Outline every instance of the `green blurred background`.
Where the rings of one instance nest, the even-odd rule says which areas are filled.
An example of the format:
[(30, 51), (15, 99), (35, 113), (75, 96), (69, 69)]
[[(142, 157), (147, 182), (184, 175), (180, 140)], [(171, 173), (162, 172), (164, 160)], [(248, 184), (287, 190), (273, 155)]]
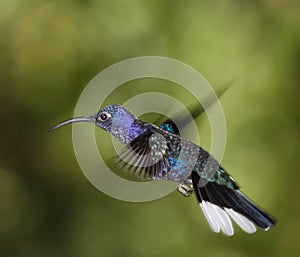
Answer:
[[(299, 204), (299, 139), (300, 121), (299, 117), (300, 49), (300, 1), (267, 0), (243, 1), (234, 0), (184, 1), (134, 0), (130, 1), (68, 0), (61, 1), (29, 0), (0, 0), (0, 101), (1, 105), (0, 152), (0, 257), (43, 256), (85, 257), (104, 256), (231, 256), (295, 256), (299, 254), (300, 209)], [(186, 199), (176, 192), (162, 199), (146, 203), (131, 203), (119, 201), (106, 196), (91, 185), (80, 170), (73, 152), (70, 125), (50, 136), (45, 136), (45, 131), (57, 122), (71, 117), (78, 97), (87, 84), (99, 71), (123, 59), (145, 55), (157, 55), (175, 58), (192, 66), (204, 75), (215, 89), (233, 80), (234, 84), (221, 98), (227, 122), (228, 134), (226, 150), (222, 164), (236, 179), (249, 196), (278, 218), (278, 225), (269, 231), (248, 235), (238, 229), (232, 238), (210, 232), (194, 197)], [(204, 146), (209, 146), (209, 127), (205, 118), (198, 122)]]

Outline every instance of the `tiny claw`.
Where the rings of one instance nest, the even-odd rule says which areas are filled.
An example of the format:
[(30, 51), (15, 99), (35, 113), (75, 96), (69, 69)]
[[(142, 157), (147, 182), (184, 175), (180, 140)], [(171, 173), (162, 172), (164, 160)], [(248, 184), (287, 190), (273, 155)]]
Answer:
[(193, 191), (192, 185), (188, 185), (183, 183), (180, 183), (178, 186), (177, 190), (183, 195), (186, 197), (189, 197), (190, 195)]

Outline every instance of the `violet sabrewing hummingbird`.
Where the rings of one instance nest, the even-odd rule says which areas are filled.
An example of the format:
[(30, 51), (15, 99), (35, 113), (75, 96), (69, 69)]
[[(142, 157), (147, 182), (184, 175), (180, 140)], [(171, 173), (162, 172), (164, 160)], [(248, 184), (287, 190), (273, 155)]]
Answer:
[(254, 233), (257, 227), (261, 229), (266, 230), (275, 225), (277, 221), (250, 200), (239, 190), (239, 186), (235, 181), (207, 151), (192, 142), (181, 137), (178, 129), (174, 123), (170, 121), (165, 122), (159, 126), (146, 122), (138, 118), (124, 107), (120, 105), (107, 105), (94, 115), (83, 117), (73, 118), (58, 124), (49, 130), (49, 133), (67, 124), (78, 122), (88, 122), (93, 124), (109, 133), (126, 146), (120, 156), (120, 163), (126, 163), (122, 166), (126, 171), (130, 171), (140, 178), (145, 179), (164, 179), (178, 183), (178, 191), (187, 197), (194, 192), (205, 217), (211, 229), (218, 234), (221, 230), (224, 234), (231, 236), (234, 232), (231, 219), (233, 220), (247, 233)]

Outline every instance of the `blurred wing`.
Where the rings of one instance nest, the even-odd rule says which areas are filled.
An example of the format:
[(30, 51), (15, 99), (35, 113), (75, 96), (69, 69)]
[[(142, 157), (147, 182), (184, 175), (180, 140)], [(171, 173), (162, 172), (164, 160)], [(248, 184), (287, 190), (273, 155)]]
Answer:
[[(174, 132), (170, 131), (169, 132), (179, 135), (179, 130), (183, 128), (189, 124), (191, 120), (186, 117), (181, 113), (178, 113), (172, 120), (162, 117), (153, 122), (156, 124), (163, 124), (160, 126), (165, 126), (169, 125), (172, 127), (173, 131)], [(205, 99), (206, 104), (206, 108), (208, 108), (213, 105), (216, 101), (216, 95), (218, 99), (226, 92), (235, 81), (236, 80), (233, 80), (228, 83), (219, 90), (217, 90), (215, 94), (208, 95)], [(201, 105), (199, 102), (187, 106), (193, 119), (195, 119), (201, 115), (205, 112), (205, 110)], [(173, 121), (174, 119), (180, 128), (177, 127)]]

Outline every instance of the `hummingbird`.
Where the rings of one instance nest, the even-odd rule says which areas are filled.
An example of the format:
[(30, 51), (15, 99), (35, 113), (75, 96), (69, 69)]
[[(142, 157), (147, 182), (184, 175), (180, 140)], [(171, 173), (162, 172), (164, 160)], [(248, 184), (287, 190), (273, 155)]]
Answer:
[(96, 113), (88, 116), (73, 118), (60, 123), (53, 127), (47, 132), (51, 132), (65, 125), (78, 122), (86, 122), (91, 123), (109, 133), (125, 145), (124, 150), (120, 154), (118, 158), (122, 168), (142, 179), (153, 180), (162, 179), (172, 181), (178, 184), (178, 191), (185, 196), (189, 196), (194, 192), (203, 213), (212, 231), (219, 233), (221, 230), (225, 235), (232, 236), (234, 233), (232, 222), (233, 220), (241, 229), (250, 234), (256, 232), (257, 228), (261, 229), (265, 231), (276, 224), (275, 219), (249, 199), (241, 192), (239, 186), (235, 181), (220, 164), (217, 160), (201, 147), (194, 143), (180, 136), (180, 132), (175, 123), (170, 120), (163, 122), (160, 126), (141, 120), (123, 106), (115, 104), (111, 104), (106, 106)]

